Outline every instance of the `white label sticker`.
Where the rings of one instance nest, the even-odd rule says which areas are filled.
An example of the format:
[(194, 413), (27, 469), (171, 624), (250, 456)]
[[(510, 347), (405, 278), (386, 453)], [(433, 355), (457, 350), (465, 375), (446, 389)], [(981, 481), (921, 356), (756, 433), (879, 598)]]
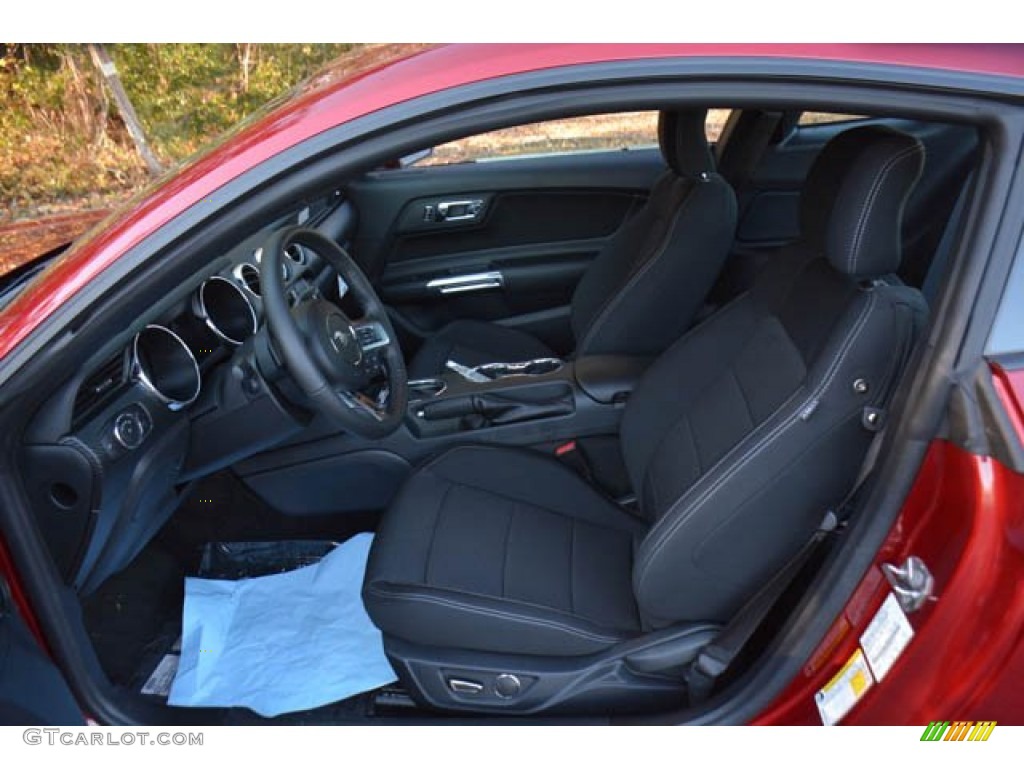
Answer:
[(876, 680), (881, 682), (912, 639), (914, 632), (895, 595), (891, 591), (861, 636), (860, 643)]
[(142, 688), (141, 694), (167, 697), (176, 675), (180, 659), (180, 655), (166, 654), (161, 660)]
[(831, 726), (839, 722), (871, 687), (874, 683), (871, 672), (866, 662), (864, 654), (859, 648), (834, 677), (821, 689), (815, 694), (815, 700), (824, 725)]

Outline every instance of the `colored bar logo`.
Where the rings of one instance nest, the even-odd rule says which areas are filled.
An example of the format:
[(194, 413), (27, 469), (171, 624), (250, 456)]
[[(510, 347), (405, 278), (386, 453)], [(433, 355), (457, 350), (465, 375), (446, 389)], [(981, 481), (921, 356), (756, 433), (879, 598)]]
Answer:
[(996, 721), (956, 721), (951, 723), (947, 721), (933, 721), (926, 727), (920, 741), (987, 741), (997, 723)]

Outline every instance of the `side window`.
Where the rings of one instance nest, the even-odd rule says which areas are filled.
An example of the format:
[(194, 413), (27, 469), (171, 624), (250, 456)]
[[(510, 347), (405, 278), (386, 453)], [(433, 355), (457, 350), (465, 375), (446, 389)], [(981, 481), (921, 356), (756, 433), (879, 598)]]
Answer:
[[(430, 155), (413, 164), (420, 167), (541, 155), (628, 149), (656, 146), (657, 142), (657, 127), (658, 115), (656, 111), (592, 115), (532, 123), (470, 136), (434, 147)], [(729, 110), (710, 110), (707, 124), (709, 141), (717, 139), (728, 115)]]
[(851, 122), (866, 119), (866, 116), (837, 113), (804, 111), (801, 114), (798, 121), (798, 125), (802, 126)]

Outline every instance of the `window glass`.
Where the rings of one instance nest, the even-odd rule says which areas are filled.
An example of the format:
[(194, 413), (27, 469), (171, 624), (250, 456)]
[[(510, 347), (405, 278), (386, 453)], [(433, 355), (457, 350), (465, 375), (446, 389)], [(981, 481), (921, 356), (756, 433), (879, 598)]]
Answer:
[[(593, 115), (532, 123), (470, 136), (435, 147), (431, 155), (414, 164), (418, 166), (433, 166), (464, 162), (495, 160), (503, 158), (579, 152), (616, 150), (653, 146), (657, 144), (657, 111), (647, 111)], [(717, 140), (730, 110), (717, 109), (708, 111), (707, 130), (709, 141)]]

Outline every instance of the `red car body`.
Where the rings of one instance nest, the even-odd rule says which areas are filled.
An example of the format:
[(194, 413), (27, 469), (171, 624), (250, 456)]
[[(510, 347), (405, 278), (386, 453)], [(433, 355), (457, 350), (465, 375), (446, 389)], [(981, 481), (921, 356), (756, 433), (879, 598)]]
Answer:
[[(973, 455), (943, 440), (934, 441), (896, 524), (843, 612), (796, 679), (754, 722), (758, 724), (819, 724), (813, 696), (842, 666), (890, 588), (878, 566), (915, 554), (927, 561), (935, 576), (937, 599), (910, 617), (916, 635), (885, 680), (867, 693), (843, 722), (854, 724), (925, 724), (932, 720), (970, 719), (1024, 722), (1024, 517), (1024, 478), (991, 458)], [(624, 60), (673, 57), (810, 59), (841, 64), (869, 64), (974, 73), (999, 78), (1024, 78), (1024, 53), (1019, 48), (990, 46), (842, 45), (577, 45), (450, 46), (428, 49), (297, 96), (153, 188), (136, 203), (84, 238), (0, 314), (0, 360), (13, 351), (61, 305), (132, 247), (248, 169), (325, 130), (413, 98), (476, 82), (538, 70)], [(1010, 418), (1024, 439), (1024, 371), (994, 370), (994, 383)], [(33, 630), (39, 631), (7, 550), (0, 544), (0, 568), (13, 586), (17, 602)]]

